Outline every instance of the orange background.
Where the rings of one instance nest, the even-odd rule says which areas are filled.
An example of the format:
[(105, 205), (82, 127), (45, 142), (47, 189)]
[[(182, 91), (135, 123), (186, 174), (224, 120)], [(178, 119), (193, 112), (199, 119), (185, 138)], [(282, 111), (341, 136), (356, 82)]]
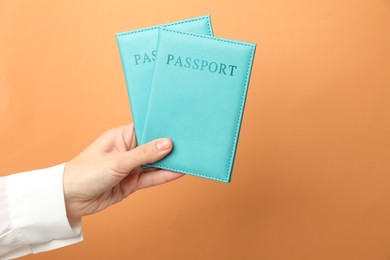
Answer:
[(390, 259), (390, 0), (341, 0), (179, 1), (33, 1), (1, 0), (0, 5), (0, 170), (2, 175), (58, 164), (72, 158), (105, 130), (132, 121), (115, 33), (211, 13), (215, 35), (258, 43), (257, 50), (232, 181), (228, 184), (187, 176), (173, 183), (138, 192), (123, 202), (101, 213), (84, 218), (84, 242), (60, 250), (29, 256), (24, 259), (323, 259)]

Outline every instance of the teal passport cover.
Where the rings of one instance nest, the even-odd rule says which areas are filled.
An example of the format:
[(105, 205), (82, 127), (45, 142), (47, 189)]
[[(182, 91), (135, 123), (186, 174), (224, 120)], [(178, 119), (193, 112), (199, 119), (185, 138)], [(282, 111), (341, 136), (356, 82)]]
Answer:
[(174, 144), (174, 149), (168, 156), (157, 162), (145, 165), (166, 169), (225, 182), (230, 181), (240, 129), (255, 49), (255, 44), (171, 30), (166, 28), (160, 28), (157, 52), (149, 101), (141, 143), (145, 143), (157, 138), (164, 137), (170, 137)]
[(137, 141), (140, 143), (140, 137), (143, 130), (145, 115), (147, 109), (150, 87), (153, 73), (154, 63), (157, 51), (158, 31), (159, 26), (175, 29), (176, 30), (208, 35), (212, 35), (212, 29), (209, 15), (175, 22), (122, 33), (118, 33), (116, 36), (121, 58), (126, 81)]

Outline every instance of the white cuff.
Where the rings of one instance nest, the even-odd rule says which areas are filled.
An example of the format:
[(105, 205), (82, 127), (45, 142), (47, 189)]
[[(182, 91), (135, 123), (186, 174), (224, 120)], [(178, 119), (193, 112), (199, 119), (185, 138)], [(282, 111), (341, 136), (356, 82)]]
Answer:
[(6, 178), (6, 183), (9, 207), (10, 220), (11, 228), (20, 231), (24, 242), (33, 246), (33, 248), (35, 243), (37, 247), (35, 251), (44, 251), (39, 249), (39, 243), (41, 243), (53, 240), (58, 240), (78, 237), (78, 241), (82, 239), (81, 230), (81, 220), (72, 227), (70, 225), (67, 218), (63, 190), (63, 176), (65, 163), (56, 166), (44, 169), (11, 175)]

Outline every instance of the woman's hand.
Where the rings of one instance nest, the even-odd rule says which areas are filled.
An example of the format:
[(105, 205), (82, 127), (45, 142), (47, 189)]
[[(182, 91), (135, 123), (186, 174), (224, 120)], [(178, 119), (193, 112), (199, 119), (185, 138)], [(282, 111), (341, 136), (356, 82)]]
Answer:
[(76, 157), (67, 163), (66, 162), (63, 180), (65, 201), (69, 221), (78, 220), (83, 216), (95, 213), (121, 201), (132, 193), (140, 189), (168, 182), (183, 176), (182, 174), (166, 170), (162, 170), (153, 168), (146, 169), (142, 169), (140, 165), (153, 162), (163, 158), (172, 150), (173, 145), (170, 139), (164, 138), (155, 140), (141, 146), (137, 147), (133, 125), (132, 124), (108, 130)]

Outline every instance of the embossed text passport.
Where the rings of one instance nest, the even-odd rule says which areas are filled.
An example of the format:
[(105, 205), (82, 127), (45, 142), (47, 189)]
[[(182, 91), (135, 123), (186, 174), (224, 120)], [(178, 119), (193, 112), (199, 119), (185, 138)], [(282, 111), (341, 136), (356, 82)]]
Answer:
[(116, 35), (126, 81), (127, 89), (130, 102), (132, 115), (138, 143), (140, 142), (140, 137), (143, 130), (146, 110), (147, 110), (149, 94), (153, 73), (154, 63), (157, 52), (158, 30), (160, 26), (177, 30), (182, 31), (208, 35), (213, 35), (210, 18), (208, 15), (175, 22), (122, 33)]
[[(145, 166), (162, 168), (224, 182), (230, 182), (239, 135), (255, 50), (255, 44), (187, 32), (173, 30), (169, 27), (160, 27), (159, 34), (152, 81), (143, 82), (142, 84), (150, 84), (150, 92), (142, 135), (139, 145), (164, 136), (171, 138), (174, 144), (173, 151), (160, 161)], [(144, 102), (144, 97), (135, 96)]]

